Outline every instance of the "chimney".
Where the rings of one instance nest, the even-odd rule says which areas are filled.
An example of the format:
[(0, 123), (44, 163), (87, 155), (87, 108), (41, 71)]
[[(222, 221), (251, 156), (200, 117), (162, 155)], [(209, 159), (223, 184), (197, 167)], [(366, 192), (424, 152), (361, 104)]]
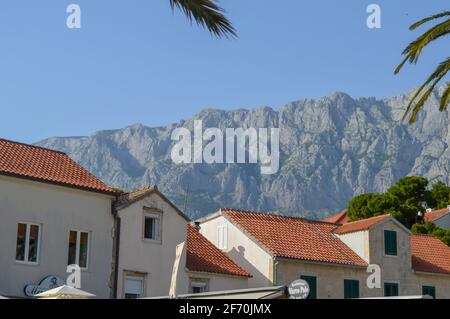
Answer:
[(423, 223), (424, 219), (424, 213), (420, 211), (417, 212), (416, 221), (418, 223)]

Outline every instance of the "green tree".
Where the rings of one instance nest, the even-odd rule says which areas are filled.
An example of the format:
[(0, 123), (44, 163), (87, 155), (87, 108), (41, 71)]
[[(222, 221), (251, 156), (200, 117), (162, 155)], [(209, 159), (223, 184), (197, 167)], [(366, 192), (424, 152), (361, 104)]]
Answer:
[(427, 223), (423, 224), (414, 224), (411, 229), (412, 233), (424, 234), (428, 234), (433, 236), (439, 239), (449, 246), (450, 246), (450, 230), (445, 230), (437, 226), (433, 223)]
[(347, 213), (350, 221), (354, 221), (371, 217), (373, 216), (373, 212), (369, 209), (368, 204), (371, 199), (377, 195), (378, 194), (369, 193), (356, 196), (349, 202)]
[[(438, 20), (443, 20), (435, 25), (420, 36), (406, 47), (402, 54), (406, 57), (404, 59), (395, 70), (395, 74), (399, 73), (406, 62), (413, 64), (417, 63), (423, 49), (430, 43), (437, 39), (450, 34), (450, 11), (446, 11), (426, 18), (419, 21), (410, 26), (410, 30), (414, 30), (426, 23)], [(426, 101), (430, 96), (433, 90), (436, 86), (446, 75), (450, 68), (450, 57), (449, 57), (440, 63), (434, 71), (417, 90), (410, 100), (404, 114), (404, 119), (410, 114), (409, 122), (414, 123), (418, 113)], [(441, 98), (439, 109), (442, 113), (446, 109), (450, 101), (450, 82), (446, 88)]]
[(429, 193), (429, 198), (427, 201), (430, 207), (437, 209), (439, 209), (447, 207), (450, 203), (450, 187), (446, 186), (443, 182), (438, 182), (434, 184)]
[(224, 14), (224, 10), (217, 4), (217, 0), (169, 0), (172, 9), (177, 8), (181, 10), (188, 18), (191, 22), (194, 21), (199, 25), (208, 29), (211, 33), (220, 38), (225, 37), (237, 37), (236, 31), (231, 23)]
[(428, 184), (428, 180), (422, 177), (413, 176), (409, 176), (399, 179), (386, 193), (380, 194), (376, 194), (370, 193), (357, 196), (350, 201), (348, 208), (348, 215), (351, 221), (367, 218), (383, 214), (390, 213), (402, 223), (409, 228), (415, 223), (417, 212), (426, 210), (423, 205), (430, 196), (427, 188)]

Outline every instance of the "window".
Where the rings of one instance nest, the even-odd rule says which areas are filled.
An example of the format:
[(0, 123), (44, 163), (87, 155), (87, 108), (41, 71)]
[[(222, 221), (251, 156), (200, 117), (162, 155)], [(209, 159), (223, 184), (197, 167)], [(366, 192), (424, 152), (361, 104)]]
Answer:
[(344, 280), (344, 298), (346, 299), (359, 298), (359, 281), (357, 280)]
[(82, 231), (71, 230), (69, 233), (69, 244), (68, 261), (68, 265), (77, 264), (81, 268), (88, 268), (89, 244), (89, 233)]
[(35, 224), (18, 223), (18, 228), (17, 234), (16, 253), (16, 260), (21, 262), (34, 263), (38, 263), (39, 250), (40, 246), (40, 226)]
[(317, 299), (317, 278), (314, 276), (301, 276), (300, 279), (304, 280), (308, 283), (310, 291), (308, 297), (305, 299)]
[(209, 281), (208, 279), (194, 278), (192, 279), (191, 280), (191, 285), (190, 283), (191, 289), (191, 293), (201, 293), (208, 292), (209, 290)]
[(387, 297), (398, 296), (399, 294), (399, 285), (396, 283), (384, 283), (384, 296)]
[(124, 294), (124, 298), (127, 299), (137, 299), (143, 297), (144, 297), (144, 277), (142, 276), (132, 275), (128, 275), (125, 277)]
[(397, 254), (397, 234), (395, 231), (385, 230), (384, 231), (384, 235), (385, 251), (385, 255), (396, 256)]
[(436, 291), (434, 286), (422, 286), (422, 295), (428, 295), (434, 298), (435, 300), (436, 296)]
[(161, 222), (161, 214), (155, 213), (145, 213), (144, 216), (144, 239), (156, 241), (160, 241), (161, 239), (161, 232), (160, 228)]
[(217, 227), (218, 231), (218, 248), (222, 250), (228, 249), (227, 248), (227, 229), (225, 225), (221, 225)]

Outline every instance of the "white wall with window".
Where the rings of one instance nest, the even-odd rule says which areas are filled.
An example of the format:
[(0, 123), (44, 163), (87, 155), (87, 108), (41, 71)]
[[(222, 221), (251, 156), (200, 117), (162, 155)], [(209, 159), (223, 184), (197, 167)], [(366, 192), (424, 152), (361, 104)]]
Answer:
[(217, 244), (218, 242), (217, 247), (222, 250), (226, 250), (227, 249), (228, 235), (227, 230), (227, 226), (226, 224), (222, 224), (222, 225), (217, 226), (217, 238), (218, 236)]
[(82, 289), (94, 294), (100, 298), (109, 298), (111, 294), (111, 266), (113, 262), (113, 247), (112, 230), (114, 225), (111, 210), (112, 196), (12, 177), (0, 176), (0, 271), (0, 295), (14, 297), (27, 297), (24, 292), (24, 287), (28, 285), (38, 285), (46, 276), (56, 276), (66, 281), (67, 275), (67, 264), (78, 263), (84, 268), (81, 274)]
[[(119, 264), (118, 298), (127, 298), (131, 296), (131, 287), (135, 287), (126, 278), (127, 274), (134, 273), (146, 273), (142, 297), (168, 296), (170, 286), (172, 271), (176, 253), (176, 246), (186, 240), (188, 220), (167, 200), (156, 192), (149, 191), (149, 194), (135, 201), (117, 207), (118, 213), (121, 220), (121, 232)], [(184, 251), (180, 261), (178, 276), (177, 291), (180, 294), (189, 292), (189, 278), (185, 271), (186, 255)]]

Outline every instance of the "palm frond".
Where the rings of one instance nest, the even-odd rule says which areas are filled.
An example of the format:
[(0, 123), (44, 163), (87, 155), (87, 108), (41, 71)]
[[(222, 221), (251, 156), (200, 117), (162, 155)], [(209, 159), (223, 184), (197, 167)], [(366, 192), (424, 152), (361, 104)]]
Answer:
[(217, 0), (170, 0), (170, 4), (173, 10), (176, 6), (187, 16), (190, 21), (194, 20), (199, 25), (208, 29), (211, 33), (220, 38), (223, 37), (237, 37), (236, 31), (230, 21), (224, 16), (225, 10), (216, 4)]
[(441, 18), (446, 16), (450, 16), (450, 11), (444, 11), (444, 12), (430, 16), (421, 20), (417, 22), (416, 22), (410, 26), (410, 30), (413, 30), (422, 25), (430, 21)]
[[(423, 106), (426, 101), (429, 97), (438, 83), (443, 79), (450, 69), (450, 57), (445, 60), (439, 64), (439, 65), (435, 70), (414, 94), (409, 103), (403, 116), (403, 120), (407, 117), (410, 112), (414, 102), (422, 92), (422, 95), (415, 105), (411, 113), (409, 121), (411, 124), (415, 122), (417, 115), (419, 111)], [(428, 87), (424, 93), (423, 91), (427, 85)]]
[(408, 60), (411, 64), (417, 62), (422, 51), (429, 43), (445, 35), (450, 34), (450, 19), (449, 19), (435, 26), (424, 33), (411, 43), (407, 47), (402, 54), (406, 56), (404, 60), (398, 65), (394, 72), (395, 74), (399, 73), (401, 69)]
[(440, 110), (441, 112), (445, 111), (448, 106), (450, 103), (450, 83), (448, 83), (446, 88), (441, 98), (440, 105)]

